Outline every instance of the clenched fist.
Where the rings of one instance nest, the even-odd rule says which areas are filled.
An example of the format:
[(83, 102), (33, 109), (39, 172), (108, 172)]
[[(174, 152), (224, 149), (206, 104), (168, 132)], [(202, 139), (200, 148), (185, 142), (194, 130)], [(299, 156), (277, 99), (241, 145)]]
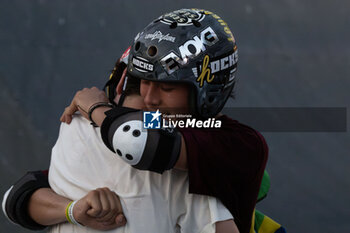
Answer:
[(121, 204), (119, 198), (116, 193), (107, 188), (100, 188), (95, 190), (91, 191), (85, 196), (76, 202), (74, 207), (73, 214), (76, 220), (81, 224), (85, 226), (100, 230), (109, 230), (118, 227), (126, 225), (126, 220), (123, 214)]

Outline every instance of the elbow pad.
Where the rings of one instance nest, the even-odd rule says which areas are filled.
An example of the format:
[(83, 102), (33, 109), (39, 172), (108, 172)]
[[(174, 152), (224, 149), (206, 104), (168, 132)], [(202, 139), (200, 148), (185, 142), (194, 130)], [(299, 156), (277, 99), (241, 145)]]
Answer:
[(106, 117), (101, 126), (101, 132), (102, 138), (106, 146), (112, 151), (119, 155), (123, 160), (137, 169), (153, 171), (153, 172), (162, 173), (166, 170), (172, 169), (176, 163), (180, 154), (181, 144), (181, 135), (176, 129), (172, 128), (150, 129), (145, 129), (143, 126), (143, 112), (139, 110), (122, 107), (116, 107), (111, 110), (106, 112)]
[(37, 189), (49, 187), (48, 178), (47, 174), (41, 171), (36, 171), (34, 172), (29, 172), (17, 181), (4, 195), (2, 203), (2, 209), (6, 217), (12, 222), (20, 225), (25, 228), (32, 230), (41, 230), (47, 227), (37, 223), (29, 216), (28, 209), (28, 203), (31, 196)]

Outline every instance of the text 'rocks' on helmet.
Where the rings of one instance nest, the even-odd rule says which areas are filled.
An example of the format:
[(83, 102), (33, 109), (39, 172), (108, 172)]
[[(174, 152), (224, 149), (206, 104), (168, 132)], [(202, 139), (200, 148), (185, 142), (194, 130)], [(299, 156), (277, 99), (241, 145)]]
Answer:
[(204, 118), (213, 117), (221, 110), (231, 93), (235, 82), (235, 74), (237, 67), (238, 54), (235, 40), (230, 30), (225, 22), (220, 17), (213, 13), (208, 11), (195, 9), (181, 9), (164, 15), (155, 20), (136, 36), (130, 51), (128, 63), (128, 75), (153, 81), (176, 82), (188, 83), (192, 85), (195, 91), (191, 94), (190, 106), (194, 115)]

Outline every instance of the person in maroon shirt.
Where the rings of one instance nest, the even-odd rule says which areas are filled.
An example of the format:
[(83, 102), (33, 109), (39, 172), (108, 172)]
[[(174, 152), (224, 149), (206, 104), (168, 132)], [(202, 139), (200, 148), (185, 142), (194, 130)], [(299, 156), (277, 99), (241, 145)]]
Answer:
[[(142, 162), (137, 162), (135, 158), (129, 160), (122, 155), (123, 149), (113, 143), (113, 137), (124, 137), (123, 133), (118, 131), (120, 117), (138, 119), (133, 110), (126, 110), (118, 107), (111, 110), (105, 106), (93, 107), (99, 102), (104, 102), (108, 100), (98, 88), (85, 89), (77, 93), (71, 104), (63, 115), (62, 120), (69, 123), (72, 112), (79, 110), (87, 118), (101, 127), (102, 137), (107, 147), (118, 154), (128, 163), (139, 169), (143, 169), (161, 173), (165, 170), (173, 168), (188, 169), (189, 177), (189, 191), (193, 193), (213, 196), (219, 198), (232, 214), (240, 232), (245, 233), (249, 232), (251, 221), (267, 159), (268, 153), (266, 142), (259, 132), (219, 113), (232, 92), (235, 82), (235, 74), (238, 56), (235, 41), (225, 22), (218, 16), (210, 12), (198, 10), (181, 10), (164, 15), (153, 22), (137, 35), (128, 55), (127, 77), (141, 79), (140, 92), (149, 111), (159, 111), (168, 115), (175, 115), (179, 113), (190, 114), (199, 120), (213, 119), (221, 121), (221, 128), (177, 128), (181, 144), (178, 149), (179, 153), (175, 159), (170, 156), (176, 148), (175, 143), (169, 143), (167, 153), (163, 153), (162, 161), (157, 164), (158, 156), (154, 154), (146, 153), (138, 155)], [(144, 167), (144, 160), (153, 161), (149, 167)], [(157, 33), (159, 41), (153, 41)], [(157, 150), (166, 151), (158, 146)], [(160, 37), (164, 42), (160, 43)], [(146, 147), (145, 151), (151, 151)]]
[[(189, 192), (195, 194), (208, 195), (216, 197), (221, 200), (224, 205), (231, 213), (240, 232), (249, 232), (253, 212), (257, 199), (260, 186), (267, 160), (268, 154), (268, 147), (262, 135), (255, 130), (232, 119), (225, 115), (218, 114), (216, 119), (221, 121), (221, 128), (178, 128), (183, 140), (181, 151), (179, 158), (173, 168), (188, 170), (189, 178)], [(154, 107), (158, 107), (162, 111), (162, 105), (167, 104), (167, 97), (164, 95), (175, 95), (176, 92), (182, 89), (187, 90), (186, 85), (179, 85), (150, 82), (141, 80), (140, 93), (149, 109), (152, 102)], [(78, 104), (82, 109), (87, 108), (95, 102), (101, 102), (106, 101), (101, 97), (104, 93), (96, 88), (82, 90), (78, 92), (74, 99), (63, 115), (63, 121), (69, 122), (72, 113), (78, 109)], [(109, 111), (115, 111), (102, 107), (95, 110), (92, 116), (93, 121), (102, 126), (105, 119), (105, 113)], [(170, 93), (161, 89), (174, 89)], [(159, 103), (159, 105), (154, 106), (154, 103)], [(176, 98), (172, 101), (179, 101)], [(182, 106), (178, 105), (177, 109)]]
[(222, 125), (221, 129), (200, 130), (187, 128), (180, 131), (185, 140), (187, 148), (187, 159), (189, 178), (189, 192), (193, 193), (213, 196), (219, 198), (232, 214), (240, 232), (249, 232), (252, 215), (256, 203), (261, 181), (267, 161), (268, 153), (267, 145), (263, 137), (259, 132), (232, 119), (222, 114), (218, 119), (222, 120)]

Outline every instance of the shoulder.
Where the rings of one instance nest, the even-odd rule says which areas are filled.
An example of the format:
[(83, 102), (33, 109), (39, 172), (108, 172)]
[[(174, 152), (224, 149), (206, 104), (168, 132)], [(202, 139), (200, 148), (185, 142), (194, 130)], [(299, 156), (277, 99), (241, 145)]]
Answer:
[(66, 136), (83, 135), (88, 135), (94, 132), (96, 132), (95, 131), (94, 127), (91, 126), (89, 121), (86, 119), (80, 114), (74, 114), (72, 120), (71, 124), (61, 123), (59, 136), (66, 135)]
[(222, 119), (222, 132), (226, 132), (232, 136), (234, 137), (231, 139), (237, 140), (237, 137), (240, 138), (246, 142), (261, 148), (262, 149), (267, 149), (267, 145), (265, 139), (262, 134), (253, 128), (247, 125), (241, 123), (225, 115), (224, 115), (219, 118)]
[(267, 161), (268, 153), (268, 147), (265, 139), (262, 134), (253, 128), (230, 118), (224, 114), (221, 118), (223, 123), (222, 129), (221, 136), (218, 136), (220, 139), (226, 141), (230, 145), (230, 149), (235, 152), (245, 156), (243, 158), (247, 159), (247, 163), (254, 161), (258, 162), (258, 164), (265, 166)]
[(197, 169), (198, 165), (203, 166), (207, 166), (204, 164), (210, 164), (210, 167), (215, 169), (219, 172), (224, 171), (222, 170), (232, 171), (232, 169), (243, 172), (247, 174), (251, 174), (255, 173), (266, 165), (268, 154), (268, 149), (264, 137), (256, 130), (224, 115), (217, 118), (217, 119), (222, 121), (221, 128), (204, 130), (202, 129), (188, 129), (180, 130), (185, 140), (188, 158), (189, 166), (193, 168)]
[(264, 138), (258, 131), (231, 118), (225, 115), (220, 116), (216, 119), (222, 122), (220, 128), (203, 129), (187, 128), (179, 129), (185, 140), (186, 144), (196, 146), (201, 145), (201, 148), (208, 148), (219, 145), (225, 145), (225, 148), (229, 148), (233, 147), (237, 149), (253, 150), (254, 151), (268, 149)]
[(79, 114), (74, 114), (71, 124), (61, 123), (58, 137), (55, 146), (64, 145), (65, 148), (72, 147), (76, 148), (77, 147), (87, 147), (87, 144), (96, 143), (101, 142), (100, 135), (100, 128), (96, 128), (90, 125), (90, 122), (81, 115)]

